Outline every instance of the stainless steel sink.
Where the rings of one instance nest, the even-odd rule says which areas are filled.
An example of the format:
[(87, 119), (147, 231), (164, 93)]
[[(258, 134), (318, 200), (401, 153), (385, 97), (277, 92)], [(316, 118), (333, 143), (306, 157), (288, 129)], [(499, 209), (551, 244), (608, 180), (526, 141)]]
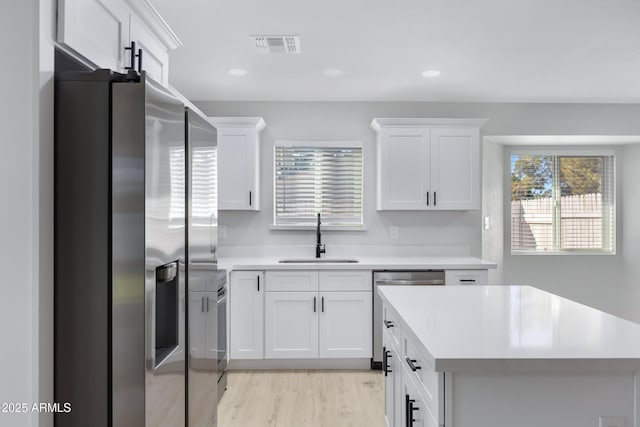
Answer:
[(359, 261), (355, 259), (342, 259), (320, 258), (298, 258), (296, 259), (283, 259), (279, 260), (279, 263), (358, 263)]

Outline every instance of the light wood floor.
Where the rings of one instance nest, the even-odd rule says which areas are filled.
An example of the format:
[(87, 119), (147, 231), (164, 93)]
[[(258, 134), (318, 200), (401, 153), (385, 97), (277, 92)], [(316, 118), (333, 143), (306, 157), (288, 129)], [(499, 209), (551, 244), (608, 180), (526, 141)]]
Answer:
[(218, 427), (250, 427), (271, 426), (288, 427), (311, 426), (323, 427), (346, 426), (381, 427), (385, 425), (384, 414), (383, 374), (379, 371), (230, 371), (228, 375), (228, 387), (218, 406)]

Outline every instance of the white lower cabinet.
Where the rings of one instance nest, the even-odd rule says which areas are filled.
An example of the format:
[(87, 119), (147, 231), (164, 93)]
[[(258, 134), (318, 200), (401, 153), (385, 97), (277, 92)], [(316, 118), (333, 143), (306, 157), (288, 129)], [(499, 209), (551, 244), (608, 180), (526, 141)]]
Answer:
[(445, 285), (488, 285), (488, 270), (445, 270)]
[(386, 422), (389, 427), (401, 427), (402, 418), (402, 407), (395, 403), (400, 402), (402, 391), (402, 367), (399, 353), (397, 348), (387, 332), (383, 330), (383, 366), (385, 389), (385, 418)]
[(189, 298), (189, 303), (190, 307), (189, 312), (190, 333), (189, 337), (190, 355), (196, 362), (201, 359), (210, 360), (217, 358), (217, 343), (215, 326), (217, 321), (215, 317), (216, 313), (214, 309), (217, 299), (217, 292), (206, 291), (208, 292), (191, 292)]
[(370, 358), (372, 354), (372, 309), (371, 272), (339, 272), (311, 270), (307, 271), (267, 271), (265, 309), (265, 358), (270, 359), (337, 358)]
[(372, 351), (372, 292), (320, 292), (319, 351), (319, 358), (364, 358), (371, 357)]
[(265, 303), (265, 357), (269, 359), (304, 358), (318, 358), (318, 297), (316, 292), (267, 292)]
[(230, 359), (264, 359), (264, 273), (260, 271), (231, 271), (230, 276), (229, 305), (230, 315), (229, 325), (230, 335)]
[[(445, 426), (445, 374), (441, 372), (435, 372), (427, 363), (427, 358), (419, 349), (418, 344), (411, 334), (407, 333), (402, 325), (397, 324), (397, 333), (401, 334), (399, 338), (383, 325), (383, 371), (385, 375), (385, 419), (389, 427), (438, 427)], [(393, 319), (397, 322), (398, 315), (385, 304), (383, 308), (386, 317)]]
[(402, 414), (401, 425), (415, 427), (439, 427), (438, 414), (430, 408), (422, 394), (422, 388), (416, 385), (414, 381), (409, 376), (409, 369), (403, 366), (402, 371), (403, 378), (402, 383)]

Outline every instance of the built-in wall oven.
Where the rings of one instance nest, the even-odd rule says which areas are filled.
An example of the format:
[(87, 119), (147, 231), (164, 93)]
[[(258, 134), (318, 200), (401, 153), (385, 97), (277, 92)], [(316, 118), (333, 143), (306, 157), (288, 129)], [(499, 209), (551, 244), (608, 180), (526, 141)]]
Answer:
[(218, 270), (217, 281), (218, 286), (217, 291), (217, 313), (218, 365), (218, 402), (227, 388), (227, 271), (223, 269)]
[(388, 285), (423, 286), (437, 286), (445, 284), (445, 270), (398, 271), (384, 270), (382, 271), (373, 271), (373, 358), (371, 364), (371, 369), (382, 369), (382, 316), (382, 302), (377, 293), (377, 287)]

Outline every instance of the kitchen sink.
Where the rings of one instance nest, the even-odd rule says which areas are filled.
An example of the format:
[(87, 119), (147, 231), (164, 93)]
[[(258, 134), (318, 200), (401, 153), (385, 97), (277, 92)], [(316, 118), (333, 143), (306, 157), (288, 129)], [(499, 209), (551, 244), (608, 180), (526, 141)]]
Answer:
[(283, 259), (279, 260), (279, 263), (358, 263), (359, 261), (355, 259), (342, 259), (320, 258), (297, 258), (295, 259)]

